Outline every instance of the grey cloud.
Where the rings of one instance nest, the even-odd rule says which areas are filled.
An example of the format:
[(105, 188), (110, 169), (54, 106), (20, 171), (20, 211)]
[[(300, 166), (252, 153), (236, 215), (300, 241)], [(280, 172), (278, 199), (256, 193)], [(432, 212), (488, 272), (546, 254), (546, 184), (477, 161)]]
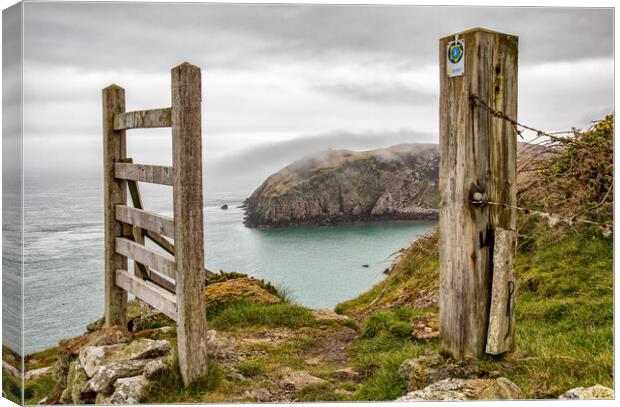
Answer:
[(250, 176), (258, 182), (267, 176), (294, 161), (307, 155), (329, 149), (340, 149), (365, 150), (386, 147), (402, 143), (432, 143), (437, 142), (436, 136), (428, 133), (422, 133), (411, 130), (404, 129), (396, 131), (355, 133), (344, 131), (336, 131), (327, 133), (301, 137), (288, 141), (265, 144), (224, 158), (207, 163), (207, 177), (216, 182), (220, 179), (225, 178), (227, 182), (232, 178), (246, 177)]
[(317, 90), (347, 98), (376, 104), (417, 105), (434, 103), (439, 96), (435, 93), (416, 90), (404, 85), (396, 83), (370, 83), (358, 84), (341, 82), (343, 83), (338, 83), (316, 86)]
[(188, 58), (208, 68), (240, 69), (266, 63), (297, 62), (313, 59), (328, 62), (344, 58), (362, 63), (390, 61), (408, 69), (415, 64), (436, 63), (438, 38), (476, 25), (520, 35), (522, 51), (521, 63), (601, 57), (613, 55), (613, 9), (383, 6), (203, 4), (121, 3), (26, 3), (26, 58), (29, 63), (71, 65), (109, 69), (128, 67), (139, 69), (162, 70)]

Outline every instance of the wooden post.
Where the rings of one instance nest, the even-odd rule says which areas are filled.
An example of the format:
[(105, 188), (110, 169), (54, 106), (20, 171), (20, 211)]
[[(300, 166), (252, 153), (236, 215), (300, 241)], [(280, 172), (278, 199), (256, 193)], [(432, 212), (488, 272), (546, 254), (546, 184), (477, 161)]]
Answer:
[(127, 194), (125, 182), (114, 177), (114, 163), (124, 159), (126, 152), (125, 130), (115, 131), (113, 125), (115, 113), (125, 112), (125, 96), (124, 89), (116, 85), (111, 85), (102, 90), (103, 121), (104, 181), (104, 195), (105, 263), (105, 326), (120, 325), (126, 327), (127, 292), (116, 285), (116, 269), (127, 270), (127, 258), (116, 253), (116, 238), (122, 236), (122, 223), (115, 220), (115, 208), (117, 204), (127, 205)]
[[(481, 204), (472, 204), (470, 200), (499, 202), (516, 205), (516, 129), (507, 122), (494, 116), (483, 108), (472, 103), (470, 96), (475, 95), (494, 109), (517, 119), (517, 71), (518, 37), (477, 28), (458, 34), (458, 38), (464, 41), (463, 75), (448, 77), (447, 45), (455, 39), (454, 35), (439, 40), (440, 68), (440, 172), (439, 183), (441, 202), (439, 216), (440, 238), (440, 328), (443, 352), (458, 358), (481, 356), (487, 349), (487, 337), (499, 342), (492, 346), (491, 353), (497, 354), (507, 350), (512, 344), (514, 329), (514, 279), (512, 273), (514, 251), (516, 214), (514, 209)], [(489, 330), (490, 313), (498, 320)], [(494, 259), (503, 258), (502, 265), (494, 264)]]
[(188, 63), (184, 63), (172, 69), (172, 138), (174, 175), (173, 188), (173, 199), (175, 230), (175, 253), (177, 272), (176, 281), (178, 354), (182, 378), (186, 386), (196, 379), (205, 376), (207, 372), (206, 313), (204, 294), (205, 277), (204, 272), (203, 202), (202, 187), (201, 103), (201, 72), (199, 68)]

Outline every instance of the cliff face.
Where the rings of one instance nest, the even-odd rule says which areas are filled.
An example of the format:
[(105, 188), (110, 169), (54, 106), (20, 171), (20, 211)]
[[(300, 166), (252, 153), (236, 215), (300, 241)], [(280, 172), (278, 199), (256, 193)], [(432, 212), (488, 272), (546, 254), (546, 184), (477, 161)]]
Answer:
[(402, 144), (388, 148), (362, 152), (354, 152), (346, 150), (331, 150), (301, 159), (270, 176), (244, 203), (246, 217), (245, 224), (250, 227), (271, 227), (298, 224), (330, 224), (363, 220), (382, 219), (437, 219), (438, 198), (438, 168), (439, 160), (437, 144)]

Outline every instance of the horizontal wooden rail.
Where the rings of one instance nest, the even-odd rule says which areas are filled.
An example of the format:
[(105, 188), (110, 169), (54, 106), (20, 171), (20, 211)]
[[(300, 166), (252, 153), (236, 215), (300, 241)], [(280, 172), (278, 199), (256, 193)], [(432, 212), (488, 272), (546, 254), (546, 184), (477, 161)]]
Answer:
[(176, 296), (162, 288), (154, 284), (131, 275), (128, 271), (127, 270), (116, 270), (116, 285), (132, 294), (136, 297), (159, 310), (172, 319), (176, 321), (177, 317), (177, 311)]
[(171, 186), (173, 185), (173, 167), (152, 165), (122, 163), (118, 162), (114, 164), (114, 170), (115, 178), (166, 185)]
[(126, 256), (138, 262), (156, 270), (176, 280), (176, 265), (173, 259), (165, 255), (159, 253), (147, 247), (125, 238), (116, 238), (116, 253)]
[(113, 126), (115, 131), (139, 128), (152, 128), (171, 127), (172, 122), (171, 117), (171, 108), (163, 108), (159, 109), (146, 110), (117, 113), (114, 116)]
[(174, 222), (172, 218), (144, 210), (123, 205), (117, 205), (115, 209), (115, 214), (116, 220), (150, 231), (172, 238), (174, 238)]

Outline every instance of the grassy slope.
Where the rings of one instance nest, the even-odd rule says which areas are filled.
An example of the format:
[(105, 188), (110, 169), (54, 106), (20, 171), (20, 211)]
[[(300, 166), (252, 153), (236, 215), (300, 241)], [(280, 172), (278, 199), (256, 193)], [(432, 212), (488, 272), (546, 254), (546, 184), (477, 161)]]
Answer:
[[(604, 237), (596, 227), (575, 227), (550, 230), (546, 224), (532, 216), (526, 220), (517, 259), (517, 305), (516, 350), (501, 358), (487, 358), (481, 361), (481, 369), (489, 371), (497, 371), (521, 387), (526, 398), (547, 398), (556, 397), (572, 387), (600, 384), (613, 387), (613, 241), (611, 237)], [(398, 325), (397, 320), (408, 322), (412, 313), (421, 312), (413, 307), (397, 307), (390, 310), (374, 310), (377, 306), (391, 308), (390, 301), (405, 289), (411, 297), (416, 297), (416, 289), (425, 291), (437, 284), (438, 266), (436, 255), (429, 250), (428, 243), (421, 245), (425, 254), (411, 247), (399, 262), (390, 277), (359, 297), (338, 306), (337, 311), (366, 318), (364, 330), (376, 315), (391, 315), (392, 325)], [(372, 338), (362, 338), (352, 346), (352, 351), (357, 354), (358, 365), (363, 368), (369, 353), (373, 353), (374, 362), (368, 366), (375, 370), (358, 394), (359, 399), (384, 400), (391, 399), (404, 392), (404, 384), (395, 372), (402, 361), (423, 352), (425, 348), (437, 348), (437, 343), (415, 345), (406, 334), (398, 334), (398, 328), (389, 326)], [(430, 314), (439, 312), (431, 308), (423, 311)]]

